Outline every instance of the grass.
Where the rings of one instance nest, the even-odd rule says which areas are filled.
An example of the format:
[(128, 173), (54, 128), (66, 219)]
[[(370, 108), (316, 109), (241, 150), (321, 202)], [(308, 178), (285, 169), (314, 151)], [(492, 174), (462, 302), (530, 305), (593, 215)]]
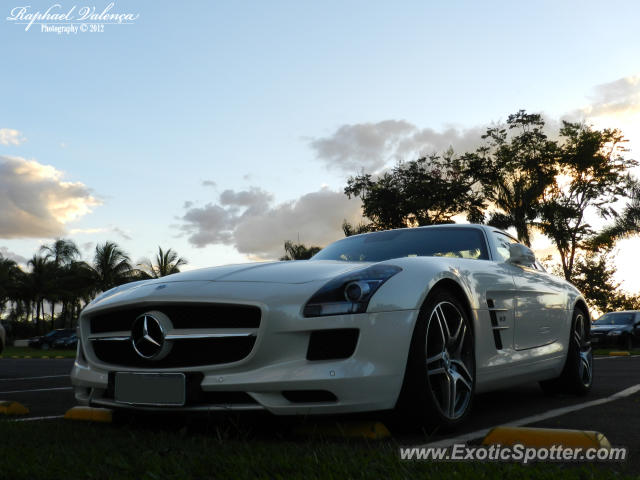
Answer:
[(6, 346), (2, 352), (1, 356), (5, 358), (10, 358), (13, 356), (17, 356), (23, 358), (26, 356), (30, 356), (32, 358), (41, 358), (44, 356), (48, 356), (49, 358), (53, 358), (57, 356), (61, 356), (65, 358), (75, 358), (76, 354), (76, 349), (64, 349), (56, 350), (52, 349), (48, 350), (44, 350), (26, 347), (20, 347)]
[(475, 463), (412, 461), (400, 461), (396, 441), (332, 441), (325, 438), (302, 439), (283, 434), (279, 427), (257, 428), (253, 425), (240, 426), (230, 422), (213, 424), (209, 422), (167, 424), (156, 418), (152, 426), (129, 423), (108, 425), (58, 420), (34, 422), (10, 422), (0, 420), (0, 450), (2, 454), (1, 478), (22, 479), (44, 478), (57, 479), (195, 479), (365, 479), (441, 479), (462, 478), (485, 479), (570, 479), (583, 480), (599, 478), (610, 479), (634, 478), (621, 472), (623, 464), (592, 465), (532, 464), (524, 466), (511, 463)]

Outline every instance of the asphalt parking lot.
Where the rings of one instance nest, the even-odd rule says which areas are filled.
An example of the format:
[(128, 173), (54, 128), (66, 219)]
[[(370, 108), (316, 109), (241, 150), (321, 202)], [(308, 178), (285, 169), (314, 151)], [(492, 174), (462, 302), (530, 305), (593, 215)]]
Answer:
[[(474, 434), (492, 427), (544, 414), (556, 409), (574, 406), (606, 398), (640, 383), (640, 357), (603, 357), (595, 359), (595, 377), (593, 391), (587, 397), (561, 396), (545, 396), (535, 383), (477, 396), (471, 418), (465, 425), (454, 433), (437, 435), (428, 438), (420, 435), (401, 435), (396, 439), (400, 444), (411, 445), (451, 441), (462, 438), (466, 441), (477, 438)], [(27, 418), (35, 420), (61, 416), (75, 403), (69, 379), (69, 374), (73, 361), (69, 359), (0, 359), (0, 400), (11, 400), (20, 402), (31, 410)], [(522, 423), (528, 426), (593, 430), (604, 433), (613, 445), (629, 447), (632, 462), (637, 462), (640, 451), (640, 392), (636, 392), (629, 396), (606, 403), (565, 413), (559, 416)]]

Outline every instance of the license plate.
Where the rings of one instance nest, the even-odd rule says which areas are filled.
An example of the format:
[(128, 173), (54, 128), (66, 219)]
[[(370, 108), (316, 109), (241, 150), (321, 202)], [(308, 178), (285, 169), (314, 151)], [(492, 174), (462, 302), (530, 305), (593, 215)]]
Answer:
[(185, 403), (185, 375), (181, 373), (151, 373), (117, 372), (115, 375), (115, 401), (133, 405), (164, 406), (183, 406)]

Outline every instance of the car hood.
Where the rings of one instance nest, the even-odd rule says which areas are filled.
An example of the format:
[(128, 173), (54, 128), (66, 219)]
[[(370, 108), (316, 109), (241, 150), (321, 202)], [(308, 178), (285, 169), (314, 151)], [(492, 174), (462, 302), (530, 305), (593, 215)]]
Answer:
[(191, 281), (255, 282), (297, 284), (332, 278), (338, 275), (370, 265), (370, 263), (358, 262), (326, 261), (315, 261), (301, 260), (299, 261), (264, 262), (222, 266), (194, 270), (171, 275), (151, 281), (157, 283)]
[(282, 287), (290, 284), (286, 294), (306, 298), (319, 288), (317, 284), (322, 284), (339, 275), (368, 267), (372, 263), (331, 261), (288, 261), (286, 262), (269, 262), (233, 265), (200, 269), (174, 274), (157, 279), (133, 282), (116, 287), (99, 295), (87, 306), (87, 310), (100, 309), (133, 302), (152, 301), (162, 298), (175, 300), (215, 295), (232, 302), (243, 296), (242, 292), (250, 291), (250, 296), (252, 300), (272, 295), (278, 290), (278, 295), (283, 296)]

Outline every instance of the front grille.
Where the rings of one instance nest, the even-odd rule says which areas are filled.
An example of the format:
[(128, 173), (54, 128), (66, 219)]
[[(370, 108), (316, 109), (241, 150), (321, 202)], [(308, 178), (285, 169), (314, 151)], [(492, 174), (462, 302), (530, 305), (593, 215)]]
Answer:
[[(258, 307), (243, 305), (213, 304), (151, 304), (147, 306), (115, 310), (93, 316), (88, 319), (90, 329), (89, 340), (94, 355), (99, 361), (116, 366), (139, 368), (171, 368), (192, 367), (236, 362), (248, 356), (253, 349), (261, 319), (261, 312)], [(180, 335), (166, 341), (172, 344), (170, 352), (162, 359), (145, 359), (136, 352), (130, 338), (132, 325), (136, 318), (142, 314), (151, 311), (160, 311), (170, 319), (173, 330), (166, 332), (167, 337), (180, 330)]]
[(173, 347), (168, 356), (160, 360), (147, 360), (139, 356), (135, 351), (130, 341), (92, 341), (93, 350), (97, 358), (104, 363), (129, 367), (154, 368), (173, 368), (198, 366), (227, 363), (238, 361), (248, 356), (252, 349), (256, 339), (255, 337), (233, 337), (229, 338), (191, 339), (177, 340), (173, 342)]
[(141, 314), (154, 310), (164, 312), (171, 320), (174, 328), (184, 329), (195, 328), (259, 328), (262, 313), (258, 307), (247, 305), (213, 304), (196, 305), (190, 304), (151, 304), (142, 307), (113, 310), (106, 313), (98, 314), (90, 318), (90, 327), (91, 333), (103, 333), (130, 330), (133, 322)]

